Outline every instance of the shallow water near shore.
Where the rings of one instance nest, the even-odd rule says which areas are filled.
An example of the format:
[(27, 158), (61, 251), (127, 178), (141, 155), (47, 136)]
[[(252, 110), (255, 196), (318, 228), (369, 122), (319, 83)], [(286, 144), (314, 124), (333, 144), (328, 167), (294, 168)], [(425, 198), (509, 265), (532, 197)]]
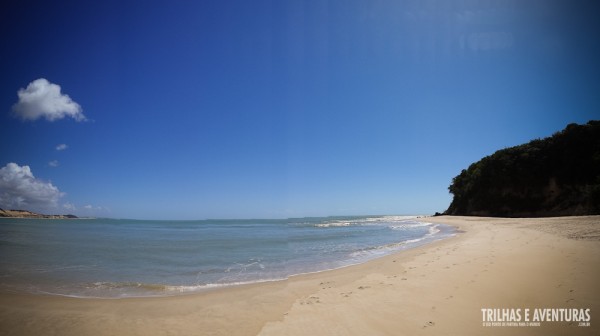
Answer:
[(373, 216), (369, 217), (337, 217), (272, 220), (231, 220), (163, 221), (101, 219), (53, 220), (17, 219), (0, 219), (0, 289), (9, 291), (52, 294), (79, 297), (100, 297), (107, 298), (174, 295), (233, 285), (284, 279), (292, 275), (328, 270), (360, 263), (385, 255), (447, 237), (454, 233), (453, 228), (445, 225), (429, 223), (413, 216)]

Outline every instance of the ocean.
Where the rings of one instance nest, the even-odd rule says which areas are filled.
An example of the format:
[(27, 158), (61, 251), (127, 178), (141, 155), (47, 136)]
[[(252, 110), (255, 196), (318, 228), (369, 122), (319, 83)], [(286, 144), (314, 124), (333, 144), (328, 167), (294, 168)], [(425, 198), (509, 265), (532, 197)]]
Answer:
[(284, 279), (292, 275), (329, 270), (365, 262), (372, 259), (448, 237), (455, 233), (450, 226), (429, 223), (413, 216), (369, 216), (284, 219), (280, 220), (209, 220), (187, 221), (89, 219), (52, 220), (0, 218), (0, 290), (41, 294), (51, 294), (87, 298), (112, 298), (177, 295), (227, 286)]

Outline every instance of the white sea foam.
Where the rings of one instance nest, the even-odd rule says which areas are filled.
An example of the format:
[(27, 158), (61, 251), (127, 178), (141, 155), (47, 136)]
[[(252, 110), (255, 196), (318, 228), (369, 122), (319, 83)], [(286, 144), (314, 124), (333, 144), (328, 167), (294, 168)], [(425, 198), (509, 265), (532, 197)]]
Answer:
[(434, 235), (440, 232), (439, 227), (439, 226), (437, 223), (436, 225), (432, 225), (429, 229), (429, 235)]
[(320, 223), (313, 225), (316, 227), (326, 228), (331, 227), (344, 227), (354, 225), (356, 225), (356, 223), (348, 222), (331, 222), (329, 223)]
[(179, 293), (199, 292), (205, 290), (242, 285), (247, 285), (259, 283), (271, 282), (284, 280), (287, 278), (275, 278), (273, 279), (262, 279), (251, 281), (244, 281), (221, 283), (213, 283), (197, 285), (170, 285), (164, 286), (164, 290), (168, 292)]
[[(401, 222), (406, 222), (402, 225), (408, 225), (410, 220), (417, 218), (417, 216), (384, 216), (380, 217), (371, 217), (363, 218), (355, 220), (334, 220), (322, 223), (313, 224), (316, 227), (324, 228), (335, 227), (360, 226), (367, 225), (392, 223)], [(415, 226), (421, 226), (421, 223), (415, 222)]]
[(387, 245), (373, 247), (350, 253), (350, 257), (355, 258), (360, 258), (371, 257), (396, 251), (419, 245), (419, 243), (425, 242), (434, 238), (434, 236), (441, 232), (439, 228), (439, 224), (435, 224), (426, 222), (410, 222), (408, 223), (403, 223), (399, 225), (392, 225), (389, 227), (393, 230), (406, 230), (412, 228), (429, 226), (427, 234), (421, 237), (417, 238), (404, 240), (396, 243), (386, 244)]

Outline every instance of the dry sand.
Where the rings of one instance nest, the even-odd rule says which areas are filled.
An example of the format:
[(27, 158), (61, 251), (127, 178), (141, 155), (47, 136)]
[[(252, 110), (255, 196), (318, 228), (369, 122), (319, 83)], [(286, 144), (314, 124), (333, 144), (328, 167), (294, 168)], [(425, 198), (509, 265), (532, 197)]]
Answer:
[[(128, 299), (84, 299), (4, 293), (0, 294), (0, 335), (367, 335), (600, 335), (600, 216), (535, 219), (501, 219), (466, 217), (436, 217), (423, 220), (454, 225), (463, 231), (455, 237), (362, 264), (337, 270), (293, 277), (289, 280), (228, 288), (198, 294), (172, 297)], [(542, 322), (540, 327), (482, 327), (482, 308), (534, 309), (539, 308), (591, 308), (591, 327), (579, 327), (578, 323), (560, 322)]]

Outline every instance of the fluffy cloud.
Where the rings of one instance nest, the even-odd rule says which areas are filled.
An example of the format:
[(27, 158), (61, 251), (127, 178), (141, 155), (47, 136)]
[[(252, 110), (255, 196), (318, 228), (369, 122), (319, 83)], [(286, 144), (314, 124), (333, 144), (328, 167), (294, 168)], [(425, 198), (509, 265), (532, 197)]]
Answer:
[(72, 211), (76, 211), (77, 209), (74, 204), (68, 202), (63, 204), (63, 208), (65, 208), (67, 210)]
[(65, 144), (60, 144), (56, 146), (56, 150), (58, 151), (62, 151), (67, 149), (69, 147)]
[(54, 161), (51, 161), (47, 164), (51, 167), (57, 167), (59, 166), (59, 162), (56, 160), (52, 160)]
[(100, 206), (94, 206), (90, 204), (84, 206), (83, 207), (85, 211), (86, 215), (90, 216), (100, 216), (98, 215), (109, 213), (110, 211), (108, 208)]
[(6, 209), (23, 209), (37, 211), (56, 207), (60, 198), (65, 194), (59, 191), (60, 190), (49, 182), (45, 182), (34, 177), (29, 166), (20, 166), (14, 163), (9, 163), (4, 167), (0, 169), (0, 207)]
[(82, 121), (87, 120), (83, 114), (81, 106), (75, 102), (67, 95), (61, 93), (61, 86), (51, 83), (43, 78), (32, 81), (25, 89), (22, 88), (18, 90), (19, 101), (12, 107), (14, 114), (18, 117), (24, 120), (35, 120), (43, 117), (50, 121), (71, 117), (78, 121)]

